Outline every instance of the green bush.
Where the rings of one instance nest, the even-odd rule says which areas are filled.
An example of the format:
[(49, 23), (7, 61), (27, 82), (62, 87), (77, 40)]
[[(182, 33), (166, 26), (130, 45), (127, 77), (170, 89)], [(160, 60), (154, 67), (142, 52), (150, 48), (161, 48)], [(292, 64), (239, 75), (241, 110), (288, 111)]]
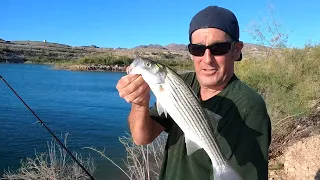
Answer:
[(236, 73), (243, 81), (256, 90), (265, 98), (272, 120), (276, 121), (291, 115), (302, 114), (308, 113), (310, 110), (310, 104), (312, 101), (320, 98), (320, 94), (318, 92), (320, 89), (319, 71), (320, 63), (320, 49), (319, 45), (314, 47), (309, 47), (302, 49), (285, 49), (266, 58), (261, 60), (251, 58), (245, 59), (241, 62), (236, 63)]
[(89, 65), (93, 64), (94, 65), (100, 65), (98, 64), (105, 65), (121, 65), (126, 66), (130, 64), (133, 60), (132, 58), (125, 56), (114, 56), (110, 54), (101, 54), (99, 55), (92, 55), (81, 58), (77, 61), (80, 64)]
[(4, 46), (0, 47), (0, 52), (11, 52), (10, 48), (7, 46)]

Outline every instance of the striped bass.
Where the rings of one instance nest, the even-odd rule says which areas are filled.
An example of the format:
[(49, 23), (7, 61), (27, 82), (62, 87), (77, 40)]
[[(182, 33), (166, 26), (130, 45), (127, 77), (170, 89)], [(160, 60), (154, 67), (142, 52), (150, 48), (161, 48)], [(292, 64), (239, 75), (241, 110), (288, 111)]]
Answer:
[[(178, 74), (166, 66), (148, 59), (143, 59), (137, 56), (127, 69), (127, 74), (140, 74), (149, 86), (156, 98), (156, 104), (159, 115), (164, 113), (166, 117), (168, 113), (184, 133), (187, 155), (190, 155), (199, 149), (203, 148), (211, 160), (213, 171), (213, 175), (214, 180), (242, 180), (241, 176), (232, 168), (221, 152), (214, 134), (214, 128), (208, 116), (201, 106), (198, 98), (187, 84), (182, 80)], [(214, 114), (217, 121), (221, 118), (218, 114)]]

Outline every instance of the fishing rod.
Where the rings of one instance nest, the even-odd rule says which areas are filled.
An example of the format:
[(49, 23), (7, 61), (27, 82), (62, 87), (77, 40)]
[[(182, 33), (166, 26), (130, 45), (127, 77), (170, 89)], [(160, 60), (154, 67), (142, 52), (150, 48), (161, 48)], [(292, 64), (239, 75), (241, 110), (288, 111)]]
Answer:
[(66, 147), (56, 136), (45, 124), (35, 113), (25, 102), (16, 92), (2, 76), (0, 74), (0, 79), (4, 81), (5, 83), (14, 93), (22, 102), (32, 113), (38, 120), (40, 123), (40, 124), (44, 126), (54, 138), (60, 145), (62, 147), (63, 147), (72, 158), (81, 168), (90, 178), (92, 180), (94, 180), (93, 176), (87, 171), (84, 167), (74, 156)]

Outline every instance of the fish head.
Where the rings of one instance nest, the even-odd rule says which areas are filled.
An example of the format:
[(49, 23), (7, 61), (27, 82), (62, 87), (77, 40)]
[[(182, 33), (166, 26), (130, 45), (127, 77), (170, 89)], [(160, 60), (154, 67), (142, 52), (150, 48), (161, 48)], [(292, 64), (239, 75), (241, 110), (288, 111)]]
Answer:
[(166, 68), (162, 65), (156, 62), (149, 59), (143, 59), (139, 57), (138, 57), (134, 59), (134, 60), (129, 66), (127, 69), (127, 73), (130, 74), (138, 74), (142, 75), (143, 79), (150, 85), (155, 84), (163, 84), (165, 83), (166, 73)]

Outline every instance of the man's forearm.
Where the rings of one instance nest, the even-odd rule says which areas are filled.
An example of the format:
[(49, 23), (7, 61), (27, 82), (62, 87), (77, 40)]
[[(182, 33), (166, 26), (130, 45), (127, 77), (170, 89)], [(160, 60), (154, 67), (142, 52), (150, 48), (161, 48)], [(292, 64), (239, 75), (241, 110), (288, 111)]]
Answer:
[(133, 104), (132, 105), (131, 110), (128, 119), (131, 132), (135, 144), (140, 145), (148, 144), (152, 142), (164, 129), (163, 127), (151, 119), (149, 115), (149, 107), (147, 106), (141, 106)]

